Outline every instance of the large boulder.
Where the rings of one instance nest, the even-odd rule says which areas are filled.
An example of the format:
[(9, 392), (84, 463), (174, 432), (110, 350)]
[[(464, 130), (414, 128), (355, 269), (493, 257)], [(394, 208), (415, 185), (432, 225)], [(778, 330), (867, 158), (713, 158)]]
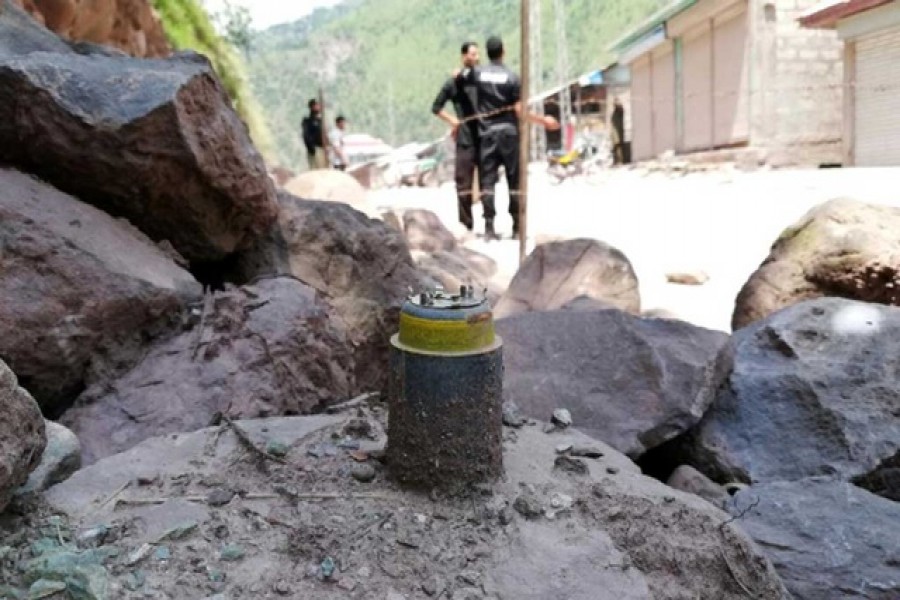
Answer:
[(124, 450), (150, 437), (199, 429), (210, 424), (218, 412), (232, 418), (250, 418), (315, 412), (334, 402), (346, 400), (353, 386), (351, 349), (342, 326), (334, 321), (314, 290), (289, 276), (261, 280), (253, 285), (220, 292), (208, 299), (196, 326), (152, 348), (143, 360), (121, 378), (108, 385), (97, 385), (85, 391), (75, 406), (63, 415), (62, 421), (80, 437), (86, 463)]
[(457, 248), (456, 238), (450, 230), (446, 228), (437, 215), (431, 211), (420, 209), (412, 209), (404, 212), (402, 216), (403, 230), (410, 249), (432, 253), (442, 251), (450, 252)]
[(59, 35), (69, 40), (113, 46), (133, 56), (142, 57), (158, 57), (167, 55), (170, 50), (162, 25), (155, 13), (150, 0), (105, 0), (86, 2), (75, 0), (13, 0), (24, 7), (34, 18)]
[(682, 444), (689, 462), (714, 479), (760, 482), (798, 479), (811, 476), (828, 475), (848, 479), (871, 473), (900, 450), (900, 353), (891, 350), (900, 338), (900, 308), (833, 298), (822, 298), (795, 305), (733, 334), (734, 367), (729, 379), (699, 426)]
[(797, 600), (815, 600), (849, 598), (876, 600), (893, 600), (900, 597), (900, 504), (874, 495), (846, 482), (818, 478), (805, 480), (754, 485), (736, 495), (730, 508), (740, 527), (750, 534), (769, 557), (788, 589)]
[(85, 384), (140, 356), (147, 339), (158, 335), (192, 302), (201, 297), (202, 287), (164, 252), (133, 227), (19, 172), (0, 169), (0, 329), (0, 358), (6, 361), (48, 414), (55, 414), (72, 402)]
[[(591, 441), (574, 431), (545, 435), (538, 427), (526, 427), (504, 443), (505, 479), (464, 500), (408, 493), (388, 479), (377, 461), (368, 463), (375, 479), (361, 484), (347, 473), (362, 454), (332, 447), (331, 455), (321, 451), (333, 439), (344, 439), (349, 424), (367, 421), (377, 431), (380, 424), (368, 409), (363, 415), (301, 417), (237, 422), (258, 449), (279, 441), (288, 451), (283, 465), (269, 460), (264, 470), (231, 430), (216, 427), (188, 434), (151, 439), (127, 452), (101, 460), (50, 490), (46, 497), (56, 514), (79, 520), (77, 537), (105, 544), (99, 551), (140, 557), (139, 547), (163, 544), (176, 565), (185, 565), (177, 578), (152, 555), (143, 562), (144, 590), (155, 597), (202, 598), (209, 594), (211, 571), (228, 572), (217, 591), (227, 597), (248, 598), (268, 594), (273, 587), (284, 597), (330, 600), (434, 597), (533, 600), (640, 600), (686, 598), (781, 600), (788, 597), (775, 571), (756, 545), (719, 509), (641, 475), (636, 466), (611, 448), (596, 442), (602, 458), (585, 460), (578, 475), (555, 467), (558, 444), (582, 445)], [(122, 587), (135, 582), (130, 569), (113, 568), (108, 575), (111, 597), (128, 596)], [(14, 558), (28, 554), (29, 547), (27, 538), (7, 551)], [(13, 586), (22, 579), (21, 571), (7, 570)], [(153, 481), (152, 486), (122, 485), (133, 480)], [(243, 558), (224, 563), (225, 549)], [(333, 572), (326, 564), (338, 549)], [(316, 575), (327, 568), (329, 582)], [(385, 443), (379, 432), (375, 445)]]
[(76, 435), (69, 429), (53, 421), (45, 421), (47, 443), (39, 464), (30, 475), (25, 485), (18, 490), (17, 494), (26, 494), (43, 491), (56, 484), (65, 480), (81, 467), (81, 445)]
[(0, 59), (0, 134), (0, 160), (32, 173), (115, 216), (125, 217), (155, 241), (168, 240), (189, 262), (198, 263), (221, 260), (263, 234), (276, 218), (275, 188), (246, 130), (209, 63), (195, 54), (164, 60), (152, 60), (94, 54), (34, 52)]
[(804, 300), (824, 296), (833, 296), (894, 305), (900, 304), (900, 242), (895, 234), (900, 226), (900, 209), (869, 204), (847, 199), (837, 199), (818, 205), (795, 224), (783, 232), (773, 245), (769, 255), (743, 287), (737, 297), (731, 325), (736, 330), (786, 307)]
[(530, 416), (547, 419), (556, 408), (567, 408), (571, 413), (575, 427), (634, 458), (684, 433), (697, 424), (715, 397), (716, 390), (726, 378), (731, 364), (727, 335), (677, 321), (639, 318), (615, 309), (588, 312), (565, 310), (523, 314), (499, 320), (496, 327), (504, 342), (504, 394)]
[(252, 276), (252, 267), (259, 272), (289, 273), (317, 290), (333, 307), (339, 320), (347, 329), (355, 349), (356, 387), (360, 392), (381, 390), (386, 383), (387, 363), (390, 337), (398, 329), (400, 308), (412, 289), (418, 292), (429, 280), (417, 271), (401, 233), (343, 203), (305, 200), (281, 192), (279, 223), (257, 248), (240, 258), (245, 265), (244, 276)]
[(38, 405), (26, 391), (19, 386), (15, 375), (6, 364), (0, 361), (0, 439), (0, 513), (4, 510), (17, 489), (26, 482), (31, 472), (39, 465), (46, 443), (45, 424)]
[(353, 177), (342, 171), (330, 169), (319, 169), (305, 172), (291, 179), (282, 186), (285, 191), (292, 195), (303, 199), (338, 202), (348, 204), (356, 209), (368, 214), (370, 209), (365, 188)]
[(558, 309), (580, 296), (586, 296), (609, 303), (617, 308), (636, 314), (640, 312), (640, 301), (637, 277), (628, 259), (621, 251), (596, 240), (576, 239), (567, 241), (553, 242), (539, 246), (530, 254), (511, 282), (509, 288), (495, 308), (495, 317), (500, 318), (526, 312)]

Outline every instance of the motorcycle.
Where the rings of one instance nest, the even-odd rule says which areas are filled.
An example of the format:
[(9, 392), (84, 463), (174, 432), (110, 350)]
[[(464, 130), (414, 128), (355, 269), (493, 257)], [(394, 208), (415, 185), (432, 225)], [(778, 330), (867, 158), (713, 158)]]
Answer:
[(548, 152), (548, 172), (551, 176), (554, 183), (560, 183), (570, 177), (593, 173), (596, 169), (610, 166), (613, 161), (611, 147), (606, 138), (598, 139), (582, 139), (578, 141), (573, 149), (568, 152), (556, 150)]

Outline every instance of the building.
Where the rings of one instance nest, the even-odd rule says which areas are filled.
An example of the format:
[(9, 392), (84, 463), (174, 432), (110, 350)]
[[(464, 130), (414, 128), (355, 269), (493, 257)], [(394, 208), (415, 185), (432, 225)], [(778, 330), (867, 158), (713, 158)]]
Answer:
[(840, 43), (835, 33), (801, 28), (797, 20), (814, 2), (810, 0), (676, 0), (614, 43), (620, 62), (631, 67), (632, 152), (635, 160), (650, 159), (668, 151), (683, 153), (742, 148), (773, 165), (838, 163), (841, 159), (842, 72)]
[[(626, 105), (629, 93), (630, 73), (626, 66), (614, 63), (604, 68), (589, 72), (562, 85), (547, 90), (529, 99), (529, 106), (533, 109), (540, 105), (544, 113), (560, 119), (560, 108), (562, 100), (562, 90), (568, 86), (572, 105), (572, 116), (575, 123), (565, 125), (559, 132), (546, 132), (548, 149), (570, 148), (576, 133), (586, 131), (596, 133), (604, 131), (608, 126), (613, 107), (613, 99), (618, 96)], [(630, 119), (626, 117), (626, 141), (630, 134)]]
[(844, 164), (860, 166), (900, 166), (900, 2), (888, 0), (851, 0), (819, 3), (799, 20), (804, 27), (835, 30), (844, 43), (843, 65), (845, 86), (843, 118), (844, 122)]

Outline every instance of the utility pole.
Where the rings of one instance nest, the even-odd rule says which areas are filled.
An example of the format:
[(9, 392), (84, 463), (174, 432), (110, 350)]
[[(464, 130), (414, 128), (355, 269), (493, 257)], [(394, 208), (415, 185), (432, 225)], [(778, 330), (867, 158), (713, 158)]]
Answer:
[(554, 0), (556, 23), (557, 49), (557, 76), (561, 87), (560, 96), (560, 121), (564, 150), (566, 141), (565, 137), (572, 113), (571, 95), (568, 84), (569, 72), (569, 63), (564, 0)]
[(321, 131), (323, 151), (325, 155), (326, 164), (330, 166), (330, 162), (328, 152), (329, 143), (328, 136), (328, 127), (325, 115), (325, 103), (323, 90), (320, 85), (318, 92), (320, 109)]
[[(530, 84), (528, 92), (530, 97), (534, 97), (543, 91), (542, 33), (541, 16), (543, 3), (539, 0), (532, 4), (529, 14), (532, 46), (530, 56)], [(546, 155), (546, 129), (531, 127), (531, 160), (542, 160)], [(533, 112), (540, 115), (544, 114), (544, 101), (540, 101), (531, 108)]]
[[(520, 266), (524, 263), (526, 255), (527, 227), (528, 175), (530, 134), (529, 129), (528, 113), (530, 108), (527, 99), (522, 103), (522, 109), (519, 119), (520, 123), (519, 190), (519, 262)], [(529, 0), (521, 0), (520, 22), (521, 32), (521, 89), (526, 91), (530, 90), (530, 21), (531, 13)]]

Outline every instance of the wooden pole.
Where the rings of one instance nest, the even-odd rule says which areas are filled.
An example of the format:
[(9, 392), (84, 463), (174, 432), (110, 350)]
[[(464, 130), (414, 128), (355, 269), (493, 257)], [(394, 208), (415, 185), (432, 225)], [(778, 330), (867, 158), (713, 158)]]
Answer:
[(519, 262), (520, 266), (524, 263), (526, 255), (527, 231), (528, 172), (529, 158), (529, 146), (530, 136), (528, 116), (530, 109), (529, 103), (530, 77), (530, 0), (521, 0), (521, 54), (520, 77), (522, 98), (521, 102), (522, 108), (520, 118), (519, 196)]

